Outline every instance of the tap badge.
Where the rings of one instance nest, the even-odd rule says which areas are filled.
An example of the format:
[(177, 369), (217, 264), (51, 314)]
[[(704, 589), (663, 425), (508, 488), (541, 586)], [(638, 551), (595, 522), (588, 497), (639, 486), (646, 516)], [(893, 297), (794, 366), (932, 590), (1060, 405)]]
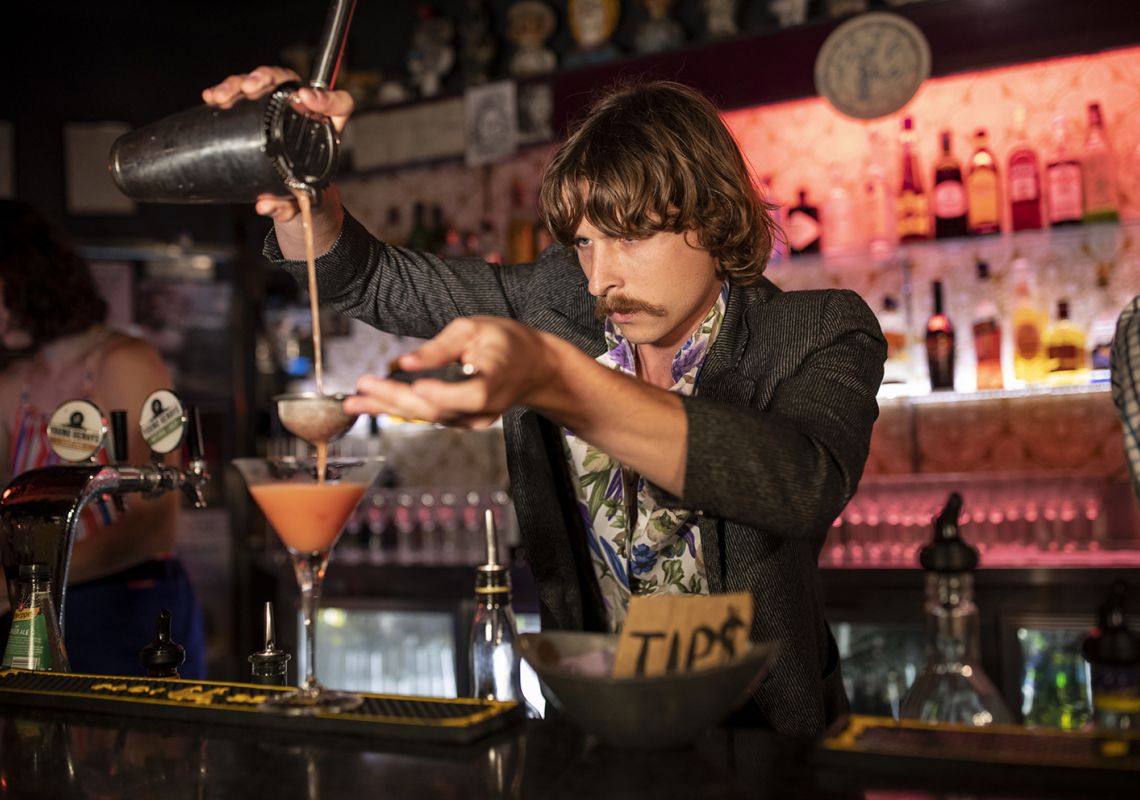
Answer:
[(84, 400), (72, 400), (64, 403), (57, 408), (49, 419), (47, 430), (49, 443), (52, 450), (62, 461), (76, 463), (91, 459), (102, 448), (107, 429), (106, 421), (100, 409), (91, 402)]
[(164, 389), (153, 392), (144, 401), (140, 416), (140, 426), (143, 437), (152, 452), (163, 454), (171, 453), (181, 445), (186, 425), (186, 417), (180, 400), (173, 392)]

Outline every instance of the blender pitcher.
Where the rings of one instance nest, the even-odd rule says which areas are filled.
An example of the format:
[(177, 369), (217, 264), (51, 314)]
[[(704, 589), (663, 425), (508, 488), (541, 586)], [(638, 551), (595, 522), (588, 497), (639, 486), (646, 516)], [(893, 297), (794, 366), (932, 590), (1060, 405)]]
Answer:
[[(111, 147), (109, 169), (120, 190), (135, 201), (177, 203), (247, 203), (263, 193), (288, 194), (290, 190), (304, 190), (313, 193), (327, 185), (336, 170), (340, 140), (330, 118), (298, 110), (289, 100), (300, 84), (293, 82), (280, 85), (259, 99), (239, 101), (227, 110), (201, 104), (120, 136)], [(309, 86), (331, 90), (334, 84), (356, 0), (333, 0), (329, 8)]]

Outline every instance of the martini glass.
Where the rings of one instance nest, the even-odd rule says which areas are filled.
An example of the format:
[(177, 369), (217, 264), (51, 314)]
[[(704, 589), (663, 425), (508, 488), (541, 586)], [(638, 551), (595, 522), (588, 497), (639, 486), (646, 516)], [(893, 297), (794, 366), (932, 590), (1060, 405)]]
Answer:
[(329, 555), (349, 516), (384, 465), (381, 457), (358, 458), (330, 456), (319, 481), (315, 457), (241, 458), (233, 462), (243, 477), (250, 492), (290, 554), (301, 595), (306, 645), (306, 676), (298, 692), (280, 695), (263, 703), (262, 708), (290, 715), (304, 716), (347, 711), (361, 705), (362, 699), (357, 695), (327, 690), (315, 679), (315, 617)]

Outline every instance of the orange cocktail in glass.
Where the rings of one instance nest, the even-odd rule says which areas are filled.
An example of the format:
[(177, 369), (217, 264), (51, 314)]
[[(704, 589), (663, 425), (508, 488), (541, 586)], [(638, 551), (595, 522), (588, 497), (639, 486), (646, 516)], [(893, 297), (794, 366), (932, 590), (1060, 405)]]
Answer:
[(351, 512), (379, 473), (383, 462), (381, 458), (345, 458), (329, 457), (319, 473), (315, 458), (248, 458), (233, 461), (246, 482), (251, 494), (288, 550), (292, 560), (301, 595), (306, 644), (306, 677), (297, 693), (278, 696), (263, 704), (267, 709), (295, 715), (308, 715), (349, 710), (360, 705), (362, 699), (356, 695), (325, 690), (315, 678), (315, 616), (330, 552)]

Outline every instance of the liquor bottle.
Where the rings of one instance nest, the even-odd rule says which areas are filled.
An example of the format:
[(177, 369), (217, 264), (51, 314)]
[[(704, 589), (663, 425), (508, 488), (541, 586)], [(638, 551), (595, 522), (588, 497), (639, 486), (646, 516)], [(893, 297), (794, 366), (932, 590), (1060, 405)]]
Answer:
[(913, 381), (913, 370), (904, 315), (900, 312), (896, 298), (892, 295), (885, 295), (882, 300), (881, 310), (878, 316), (880, 326), (887, 344), (887, 356), (884, 366), (883, 386), (905, 387)]
[(171, 638), (171, 612), (165, 608), (160, 611), (156, 624), (155, 638), (140, 651), (140, 662), (144, 668), (147, 677), (166, 678), (179, 678), (178, 668), (185, 660), (185, 649)]
[(1056, 321), (1046, 330), (1045, 341), (1046, 357), (1049, 363), (1049, 382), (1055, 384), (1085, 383), (1088, 379), (1088, 354), (1085, 334), (1069, 319), (1069, 302), (1063, 298), (1057, 302)]
[(1113, 151), (1104, 126), (1100, 105), (1094, 102), (1088, 105), (1088, 124), (1085, 141), (1082, 167), (1085, 207), (1084, 222), (1114, 222), (1119, 220), (1117, 178)]
[(20, 565), (18, 571), (20, 590), (12, 615), (11, 627), (1, 666), (20, 669), (61, 672), (70, 672), (68, 660), (51, 591), (50, 571), (48, 565), (40, 563)]
[(1047, 321), (1046, 313), (1037, 302), (1032, 271), (1028, 261), (1023, 258), (1016, 258), (1011, 267), (1014, 284), (1015, 305), (1012, 317), (1012, 355), (1014, 379), (1024, 384), (1039, 383), (1050, 370), (1044, 347), (1044, 337)]
[(428, 230), (428, 251), (438, 255), (443, 253), (447, 237), (447, 225), (444, 219), (442, 207), (438, 204), (431, 205), (431, 223)]
[(975, 150), (971, 157), (966, 178), (966, 186), (968, 202), (968, 220), (969, 232), (974, 235), (983, 235), (1001, 232), (1001, 210), (1000, 185), (996, 161), (988, 145), (988, 136), (985, 128), (978, 128), (974, 134)]
[(427, 223), (427, 206), (421, 202), (416, 202), (413, 206), (412, 226), (407, 239), (407, 247), (422, 252), (429, 252), (431, 247), (431, 232)]
[(921, 175), (917, 160), (913, 122), (909, 116), (904, 119), (902, 133), (900, 138), (902, 151), (901, 160), (901, 179), (897, 202), (899, 239), (904, 242), (930, 239), (931, 227), (927, 194), (923, 190)]
[(980, 299), (975, 310), (972, 328), (974, 344), (976, 368), (976, 389), (981, 390), (995, 390), (1003, 388), (1001, 349), (1002, 345), (1000, 318), (997, 306), (992, 298), (995, 293), (991, 282), (988, 263), (984, 261), (977, 261), (977, 295)]
[(799, 189), (798, 194), (798, 203), (789, 210), (786, 233), (788, 241), (789, 253), (793, 255), (816, 253), (820, 251), (821, 230), (819, 209), (808, 202), (806, 189)]
[(951, 131), (943, 131), (940, 135), (941, 154), (935, 166), (933, 197), (935, 226), (935, 235), (938, 239), (967, 235), (967, 201), (960, 163), (951, 150)]
[(830, 186), (822, 209), (821, 226), (821, 248), (824, 254), (831, 256), (849, 255), (858, 252), (862, 247), (860, 226), (856, 223), (854, 203), (850, 194), (837, 167), (833, 165), (830, 171)]
[(955, 349), (955, 335), (953, 327), (948, 317), (943, 310), (942, 281), (933, 281), (933, 312), (927, 322), (925, 340), (931, 390), (954, 390)]
[(1109, 289), (1108, 264), (1098, 265), (1096, 282), (1098, 309), (1089, 328), (1089, 342), (1090, 346), (1089, 359), (1092, 370), (1090, 382), (1101, 383), (1110, 381), (1110, 361), (1112, 346), (1118, 320), (1123, 309), (1114, 301)]
[(1018, 106), (1014, 113), (1014, 142), (1008, 158), (1008, 191), (1010, 200), (1011, 226), (1013, 231), (1037, 229), (1042, 228), (1041, 193), (1040, 171), (1037, 154), (1029, 143), (1026, 131), (1026, 112), (1024, 106)]
[(881, 257), (893, 250), (897, 242), (898, 230), (893, 191), (890, 186), (884, 142), (877, 132), (872, 131), (869, 138), (869, 157), (864, 184), (863, 199), (863, 208), (867, 217), (866, 221), (867, 239), (871, 256)]
[(1048, 205), (1048, 213), (1050, 224), (1056, 226), (1080, 223), (1083, 219), (1084, 207), (1082, 170), (1080, 163), (1072, 153), (1068, 139), (1067, 121), (1063, 115), (1058, 115), (1054, 120), (1053, 126), (1054, 148), (1047, 167)]
[(400, 206), (392, 205), (387, 210), (384, 225), (380, 232), (379, 239), (383, 242), (394, 245), (404, 244), (405, 239), (405, 235), (402, 223)]
[(962, 504), (961, 495), (953, 493), (935, 523), (933, 541), (921, 550), (920, 562), (925, 572), (926, 653), (924, 666), (903, 699), (899, 712), (900, 718), (935, 723), (955, 723), (978, 726), (1013, 722), (1013, 717), (982, 668), (979, 614), (973, 598), (974, 588), (973, 573), (978, 563), (978, 551), (961, 538), (958, 518)]
[(533, 263), (536, 259), (536, 242), (535, 225), (525, 207), (525, 193), (521, 182), (515, 180), (511, 186), (511, 206), (508, 230), (507, 264)]
[(475, 600), (476, 604), (470, 638), (470, 661), (472, 681), (472, 695), (478, 699), (523, 702), (519, 658), (515, 644), (517, 635), (515, 619), (511, 605), (511, 592), (509, 571), (507, 566), (498, 562), (493, 510), (487, 509), (485, 513), (486, 547), (486, 563), (476, 568)]
[(1140, 728), (1140, 636), (1130, 630), (1125, 615), (1127, 584), (1122, 579), (1115, 581), (1105, 602), (1098, 608), (1098, 626), (1088, 634), (1082, 645), (1082, 654), (1090, 666), (1094, 724), (1099, 730), (1134, 731)]

